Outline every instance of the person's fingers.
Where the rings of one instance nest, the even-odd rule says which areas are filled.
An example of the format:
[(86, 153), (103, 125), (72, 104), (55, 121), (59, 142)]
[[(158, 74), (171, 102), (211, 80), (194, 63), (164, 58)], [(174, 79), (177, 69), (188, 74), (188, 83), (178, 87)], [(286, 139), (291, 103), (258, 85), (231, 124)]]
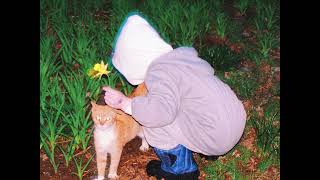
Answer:
[(106, 102), (107, 103), (108, 101), (109, 104), (116, 105), (121, 103), (121, 98), (116, 97), (112, 96), (108, 97), (110, 96), (105, 96), (104, 99)]
[(105, 100), (106, 104), (114, 108), (115, 108), (119, 109), (121, 107), (121, 103), (117, 103), (113, 101), (107, 100)]
[(116, 102), (110, 99), (105, 99), (106, 104), (108, 104), (110, 106), (114, 106), (115, 103)]
[(102, 90), (106, 91), (111, 87), (107, 86), (104, 86), (103, 85)]
[(110, 104), (118, 104), (118, 101), (115, 99), (111, 99), (109, 98), (104, 100)]
[(115, 96), (121, 96), (122, 93), (120, 91), (112, 89), (113, 88), (104, 88), (105, 94), (106, 95), (112, 96), (110, 95)]
[(114, 90), (110, 91), (105, 91), (105, 96), (107, 97), (111, 97), (109, 98), (114, 97), (120, 96), (117, 94), (120, 94), (116, 91), (112, 91)]
[(106, 92), (112, 92), (117, 91), (108, 86), (104, 86), (103, 88), (102, 86), (102, 90), (104, 90)]
[(118, 99), (111, 95), (106, 95), (104, 98), (104, 99), (109, 101), (110, 102), (114, 102)]
[(104, 95), (106, 96), (104, 97), (110, 97), (110, 98), (114, 95), (111, 93), (106, 91)]

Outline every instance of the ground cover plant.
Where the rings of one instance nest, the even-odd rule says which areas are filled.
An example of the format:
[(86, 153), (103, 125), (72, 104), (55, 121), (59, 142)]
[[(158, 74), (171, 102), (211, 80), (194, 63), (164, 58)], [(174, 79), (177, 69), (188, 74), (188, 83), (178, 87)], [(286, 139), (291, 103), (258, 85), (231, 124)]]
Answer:
[[(115, 37), (122, 22), (129, 12), (137, 12), (147, 17), (163, 38), (175, 48), (181, 46), (192, 46), (196, 48), (200, 57), (206, 60), (214, 67), (216, 75), (231, 87), (243, 103), (247, 113), (247, 122), (244, 134), (239, 143), (228, 153), (215, 160), (211, 161), (195, 153), (194, 156), (200, 168), (200, 179), (280, 179), (280, 36), (280, 17), (279, 0), (200, 0), (196, 1), (176, 0), (171, 1), (151, 0), (146, 1), (136, 0), (129, 1), (119, 0), (113, 1), (107, 0), (40, 0), (40, 179), (89, 179), (97, 174), (95, 155), (92, 136), (93, 129), (90, 117), (90, 101), (99, 99), (102, 85), (106, 85), (116, 88), (129, 95), (134, 88), (114, 69), (110, 60)], [(121, 179), (147, 179), (145, 168), (148, 161), (157, 158), (153, 151), (140, 152), (138, 148), (140, 143), (139, 139), (133, 139), (124, 149), (121, 159), (118, 172)]]

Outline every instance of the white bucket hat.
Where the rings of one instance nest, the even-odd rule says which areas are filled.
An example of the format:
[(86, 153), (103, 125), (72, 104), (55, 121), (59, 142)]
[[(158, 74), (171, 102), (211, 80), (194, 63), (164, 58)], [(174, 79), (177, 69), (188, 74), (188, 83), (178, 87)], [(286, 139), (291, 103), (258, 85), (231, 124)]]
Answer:
[(164, 54), (169, 52), (173, 50), (171, 46), (163, 40), (153, 27), (144, 19), (140, 15), (135, 14), (128, 17), (123, 25), (118, 37), (112, 58), (112, 62), (115, 67), (132, 85), (136, 85), (140, 84), (144, 81), (147, 70), (152, 61)]

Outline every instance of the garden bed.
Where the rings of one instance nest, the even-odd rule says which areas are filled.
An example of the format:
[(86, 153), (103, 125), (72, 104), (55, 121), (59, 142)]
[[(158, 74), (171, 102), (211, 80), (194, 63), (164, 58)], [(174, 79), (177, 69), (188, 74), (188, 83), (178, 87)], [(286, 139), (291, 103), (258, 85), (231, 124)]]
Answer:
[[(135, 87), (130, 85), (113, 67), (110, 58), (114, 39), (122, 21), (130, 11), (138, 11), (148, 17), (163, 38), (175, 48), (181, 46), (192, 46), (196, 48), (200, 57), (209, 62), (215, 68), (215, 74), (232, 88), (243, 103), (247, 113), (247, 122), (244, 134), (239, 143), (230, 152), (214, 161), (209, 161), (195, 153), (194, 156), (200, 168), (200, 179), (280, 179), (280, 119), (279, 115), (280, 107), (280, 28), (279, 1), (275, 0), (265, 1), (233, 0), (211, 0), (207, 1), (201, 0), (194, 3), (180, 0), (167, 2), (154, 0), (144, 1), (104, 1), (100, 0), (86, 1), (40, 0), (40, 35), (40, 131), (40, 179), (89, 179), (97, 175), (96, 161), (92, 136), (92, 121), (90, 117), (90, 101), (99, 99), (102, 86), (106, 85), (116, 88), (129, 95)], [(148, 161), (157, 158), (152, 150), (145, 152), (139, 152), (140, 139), (136, 138), (126, 145), (122, 154), (118, 172), (120, 179), (149, 179), (144, 171)], [(97, 78), (92, 78), (87, 74), (93, 66), (103, 60), (109, 72)]]

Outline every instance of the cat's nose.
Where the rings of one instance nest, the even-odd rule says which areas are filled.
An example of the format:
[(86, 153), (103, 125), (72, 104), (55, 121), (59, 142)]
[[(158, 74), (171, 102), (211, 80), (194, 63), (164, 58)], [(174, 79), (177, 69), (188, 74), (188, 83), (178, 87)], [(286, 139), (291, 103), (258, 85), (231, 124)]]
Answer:
[(100, 121), (100, 125), (104, 125), (105, 123), (105, 121), (101, 120)]

